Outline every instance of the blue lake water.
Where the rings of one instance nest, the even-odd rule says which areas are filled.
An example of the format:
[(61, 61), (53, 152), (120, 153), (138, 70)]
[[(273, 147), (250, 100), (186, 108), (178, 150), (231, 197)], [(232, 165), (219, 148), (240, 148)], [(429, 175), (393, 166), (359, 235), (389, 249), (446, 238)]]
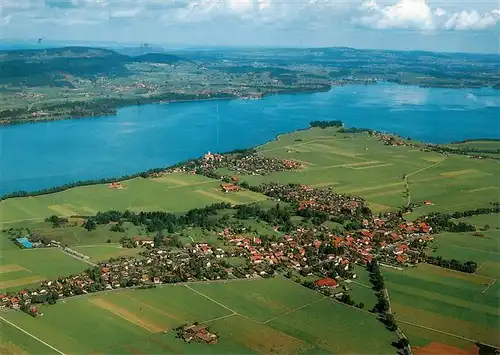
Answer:
[(31, 191), (79, 180), (119, 176), (173, 164), (212, 151), (226, 151), (258, 145), (273, 139), (277, 134), (307, 127), (311, 120), (342, 120), (349, 127), (364, 127), (398, 134), (433, 143), (443, 143), (471, 138), (500, 138), (500, 95), (492, 88), (474, 89), (449, 89), (423, 88), (383, 83), (376, 85), (334, 87), (331, 91), (322, 93), (271, 96), (261, 100), (212, 101), (134, 106), (121, 109), (116, 116), (47, 122), (0, 127), (0, 194), (21, 190)]

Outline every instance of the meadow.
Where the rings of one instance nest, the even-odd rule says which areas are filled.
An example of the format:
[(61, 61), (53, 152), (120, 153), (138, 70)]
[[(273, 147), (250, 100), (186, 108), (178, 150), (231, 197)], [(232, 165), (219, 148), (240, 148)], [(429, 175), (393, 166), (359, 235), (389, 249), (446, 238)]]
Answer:
[(89, 267), (89, 265), (67, 255), (56, 249), (35, 249), (31, 250), (23, 249), (15, 250), (2, 250), (0, 256), (0, 292), (19, 290), (27, 286), (31, 286), (47, 279), (51, 279), (80, 272)]
[[(44, 316), (35, 319), (18, 312), (6, 312), (2, 317), (62, 352), (75, 354), (92, 353), (136, 354), (140, 353), (195, 354), (273, 353), (280, 354), (315, 353), (354, 353), (363, 351), (363, 339), (369, 339), (373, 350), (379, 353), (397, 353), (390, 343), (396, 339), (394, 333), (387, 331), (373, 315), (357, 309), (343, 306), (285, 278), (268, 279), (227, 281), (209, 284), (195, 283), (184, 285), (167, 285), (147, 290), (120, 290), (89, 296), (78, 297), (59, 302), (55, 306), (41, 306)], [(214, 345), (187, 344), (176, 338), (172, 328), (182, 324), (197, 321), (205, 324), (220, 335), (219, 343)], [(14, 344), (26, 351), (24, 340)], [(4, 323), (2, 327), (11, 331), (10, 326)]]
[(457, 219), (457, 221), (461, 221), (467, 223), (475, 225), (479, 229), (485, 230), (485, 226), (487, 230), (500, 230), (500, 214), (496, 213), (484, 215), (478, 215), (467, 217)]
[(348, 134), (340, 133), (331, 128), (323, 129), (316, 128), (279, 136), (276, 140), (257, 148), (259, 152), (267, 156), (301, 161), (305, 167), (301, 170), (275, 173), (265, 176), (241, 176), (240, 178), (252, 184), (272, 181), (284, 183), (297, 182), (319, 187), (330, 187), (339, 192), (365, 197), (375, 212), (382, 212), (394, 210), (407, 203), (407, 199), (403, 196), (404, 184), (403, 175), (407, 175), (412, 202), (432, 201), (433, 205), (417, 208), (410, 218), (435, 211), (450, 212), (487, 206), (491, 202), (498, 201), (499, 187), (495, 177), (500, 175), (500, 165), (494, 161), (470, 159), (464, 156), (443, 155), (433, 152), (423, 152), (419, 148), (386, 146), (367, 134)]
[(156, 211), (183, 212), (198, 207), (220, 202), (228, 202), (234, 204), (240, 204), (266, 200), (265, 196), (248, 191), (235, 192), (229, 196), (222, 193), (218, 181), (197, 175), (173, 174), (160, 178), (153, 178), (149, 179), (137, 178), (122, 182), (124, 189), (109, 189), (107, 184), (79, 187), (52, 194), (26, 198), (12, 198), (0, 202), (0, 224), (26, 220), (42, 220), (46, 217), (53, 215), (63, 216), (82, 215), (93, 215), (99, 211), (117, 210), (146, 211)]
[(472, 233), (446, 233), (435, 235), (431, 248), (436, 248), (434, 252), (429, 252), (430, 255), (437, 256), (441, 256), (447, 259), (455, 259), (463, 262), (471, 260), (477, 263), (477, 267), (476, 274), (497, 279), (500, 278), (500, 231), (496, 230), (491, 230)]
[(463, 273), (424, 264), (416, 267), (400, 271), (387, 268), (383, 269), (390, 296), (392, 310), (395, 314), (399, 324), (409, 333), (405, 334), (411, 339), (416, 338), (418, 343), (429, 337), (428, 331), (434, 331), (437, 336), (442, 338), (444, 332), (448, 339), (446, 343), (456, 346), (463, 347), (470, 346), (472, 340), (495, 346), (500, 346), (500, 326), (498, 322), (500, 297), (498, 285), (493, 278)]

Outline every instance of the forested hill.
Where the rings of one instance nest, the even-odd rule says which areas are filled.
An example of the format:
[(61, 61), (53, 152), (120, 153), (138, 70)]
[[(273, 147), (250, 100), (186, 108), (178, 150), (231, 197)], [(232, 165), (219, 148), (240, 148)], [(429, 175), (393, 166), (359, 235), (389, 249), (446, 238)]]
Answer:
[(16, 86), (21, 85), (30, 87), (37, 86), (54, 86), (59, 80), (63, 81), (70, 76), (75, 76), (88, 79), (102, 75), (128, 76), (130, 72), (126, 65), (130, 63), (152, 62), (166, 64), (171, 64), (186, 61), (182, 58), (174, 55), (149, 53), (135, 57), (124, 55), (108, 49), (85, 47), (64, 47), (51, 49), (0, 51), (0, 84)]

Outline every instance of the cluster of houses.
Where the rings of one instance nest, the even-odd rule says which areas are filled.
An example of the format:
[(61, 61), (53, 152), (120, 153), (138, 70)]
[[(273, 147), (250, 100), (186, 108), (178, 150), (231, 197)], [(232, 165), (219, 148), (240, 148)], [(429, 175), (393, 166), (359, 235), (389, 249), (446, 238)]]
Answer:
[(144, 286), (149, 287), (157, 284), (183, 282), (198, 280), (217, 280), (227, 278), (228, 274), (226, 270), (220, 263), (215, 254), (211, 253), (203, 253), (193, 254), (188, 249), (177, 252), (173, 252), (163, 249), (145, 249), (140, 257), (123, 257), (100, 264), (96, 267), (78, 274), (41, 282), (38, 288), (30, 290), (23, 290), (19, 292), (10, 292), (0, 298), (0, 309), (10, 308), (15, 309), (21, 309), (31, 304), (48, 303), (55, 302), (57, 299), (126, 287), (139, 287)]
[(267, 157), (251, 152), (243, 156), (240, 154), (216, 154), (209, 152), (199, 159), (190, 161), (181, 166), (168, 168), (164, 173), (182, 172), (192, 174), (197, 173), (212, 177), (217, 168), (226, 168), (237, 174), (246, 175), (266, 175), (275, 172), (290, 170), (300, 169), (302, 164), (294, 160), (274, 158)]
[(415, 145), (406, 140), (399, 137), (391, 134), (387, 134), (373, 131), (371, 135), (379, 139), (383, 144), (391, 146), (400, 146), (411, 147), (415, 147)]
[(337, 194), (331, 188), (322, 189), (314, 188), (310, 186), (294, 184), (283, 185), (274, 183), (271, 183), (262, 185), (262, 193), (273, 198), (289, 202), (298, 202), (298, 211), (304, 210), (309, 208), (313, 210), (325, 212), (332, 215), (345, 214), (349, 214), (354, 215), (358, 209), (364, 206), (364, 200), (359, 197)]
[[(431, 234), (432, 229), (425, 221), (405, 222), (394, 214), (383, 218), (375, 217), (363, 220), (363, 228), (357, 231), (334, 234), (324, 227), (312, 228), (301, 227), (290, 233), (271, 239), (267, 238), (263, 241), (258, 235), (239, 235), (227, 227), (219, 233), (219, 239), (234, 252), (228, 253), (228, 248), (217, 248), (207, 243), (193, 243), (186, 246), (183, 250), (174, 252), (164, 248), (146, 248), (138, 258), (126, 257), (111, 260), (80, 274), (42, 282), (37, 289), (2, 295), (0, 308), (25, 308), (32, 303), (44, 303), (61, 298), (124, 287), (149, 286), (157, 284), (183, 282), (198, 280), (217, 280), (235, 276), (224, 261), (227, 256), (241, 256), (247, 258), (249, 270), (242, 277), (265, 276), (270, 267), (285, 270), (293, 270), (310, 275), (323, 275), (316, 286), (322, 288), (329, 287), (336, 288), (340, 279), (356, 278), (353, 272), (353, 264), (366, 264), (376, 257), (382, 262), (394, 264), (410, 264), (425, 260), (422, 251), (428, 241), (432, 240)], [(153, 241), (137, 238), (133, 241), (139, 246), (154, 246)]]
[(4, 309), (9, 308), (16, 310), (20, 309), (24, 311), (34, 317), (43, 315), (43, 313), (40, 313), (37, 307), (31, 304), (33, 295), (30, 291), (26, 290), (22, 290), (16, 294), (11, 295), (5, 294), (0, 294), (0, 310)]
[(219, 233), (219, 237), (228, 245), (240, 248), (253, 266), (256, 272), (262, 274), (263, 267), (267, 265), (282, 266), (287, 269), (311, 273), (318, 273), (318, 265), (329, 263), (340, 273), (347, 275), (354, 264), (366, 264), (376, 257), (381, 261), (392, 264), (402, 264), (417, 263), (424, 260), (422, 251), (428, 241), (434, 238), (429, 234), (432, 229), (426, 222), (406, 222), (398, 224), (383, 218), (374, 217), (370, 220), (363, 220), (364, 229), (354, 232), (346, 232), (339, 234), (333, 234), (323, 227), (315, 228), (298, 228), (290, 234), (285, 234), (280, 238), (264, 242), (257, 236), (240, 235), (233, 233), (229, 227)]

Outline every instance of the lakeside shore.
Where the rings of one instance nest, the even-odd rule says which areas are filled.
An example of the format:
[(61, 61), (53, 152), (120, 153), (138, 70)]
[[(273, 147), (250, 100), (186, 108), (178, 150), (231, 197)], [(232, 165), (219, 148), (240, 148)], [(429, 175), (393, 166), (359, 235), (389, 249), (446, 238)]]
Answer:
[[(345, 84), (339, 84), (335, 85), (333, 84), (317, 87), (310, 87), (283, 89), (276, 91), (271, 91), (245, 96), (239, 96), (228, 93), (221, 93), (225, 96), (201, 97), (195, 97), (187, 99), (167, 99), (160, 97), (141, 98), (145, 101), (140, 102), (141, 97), (114, 100), (113, 106), (108, 107), (110, 110), (99, 112), (88, 112), (88, 114), (71, 116), (72, 115), (58, 115), (52, 116), (48, 115), (25, 118), (20, 120), (12, 119), (0, 119), (0, 126), (5, 126), (18, 125), (30, 123), (34, 123), (49, 122), (63, 120), (69, 120), (104, 117), (111, 116), (116, 116), (120, 108), (142, 105), (161, 104), (175, 104), (195, 102), (214, 101), (245, 100), (248, 96), (252, 99), (263, 99), (269, 96), (278, 95), (325, 92), (329, 91), (334, 86), (340, 86)], [(133, 99), (138, 101), (132, 104)]]
[[(188, 162), (193, 161), (201, 157), (196, 157), (185, 160), (160, 168), (153, 168), (132, 174), (116, 177), (112, 177), (71, 182), (64, 185), (55, 186), (39, 190), (31, 191), (16, 191), (0, 196), (0, 202), (12, 198), (19, 198), (52, 194), (78, 187), (113, 183), (118, 182), (122, 182), (140, 177), (147, 178), (155, 174), (184, 165)], [(263, 146), (272, 142), (279, 141), (282, 136), (312, 129), (317, 127), (309, 125), (305, 127), (277, 134), (274, 138), (267, 141), (261, 144), (242, 149), (237, 149), (233, 151), (225, 152), (213, 152), (216, 154), (230, 154), (236, 152), (241, 152), (242, 150), (249, 151), (255, 150)], [(403, 140), (408, 139), (394, 133), (381, 132), (369, 129), (362, 129), (348, 128), (348, 130), (352, 129), (360, 133), (382, 134), (394, 137)], [(432, 144), (421, 141), (412, 141), (410, 142), (423, 149), (431, 147), (445, 147), (450, 144)], [(467, 139), (462, 142), (469, 142), (481, 141), (481, 139)], [(500, 139), (488, 139), (491, 141), (500, 141)], [(453, 142), (452, 144), (460, 144), (461, 142)], [(345, 132), (350, 134), (351, 132)]]

